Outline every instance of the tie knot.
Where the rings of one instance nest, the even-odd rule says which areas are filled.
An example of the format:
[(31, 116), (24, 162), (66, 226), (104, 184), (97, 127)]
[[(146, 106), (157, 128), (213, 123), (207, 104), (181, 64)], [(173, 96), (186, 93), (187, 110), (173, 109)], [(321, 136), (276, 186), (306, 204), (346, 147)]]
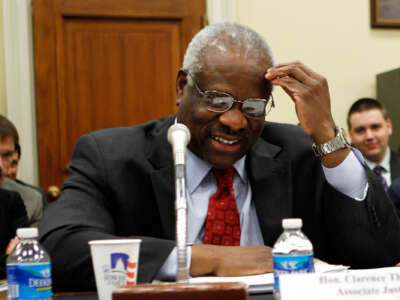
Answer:
[(385, 171), (385, 167), (384, 169), (382, 166), (378, 165), (373, 168), (373, 172), (377, 174), (378, 175), (383, 175), (381, 174)]
[(222, 169), (217, 169), (213, 168), (212, 171), (216, 177), (218, 188), (229, 187), (231, 187), (233, 183), (234, 167), (228, 167), (230, 168)]

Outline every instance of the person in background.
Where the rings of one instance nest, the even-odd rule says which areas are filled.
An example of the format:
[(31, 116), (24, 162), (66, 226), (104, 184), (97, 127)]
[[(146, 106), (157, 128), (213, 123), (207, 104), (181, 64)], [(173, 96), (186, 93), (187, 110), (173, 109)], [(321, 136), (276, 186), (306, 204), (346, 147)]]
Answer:
[(10, 167), (8, 169), (7, 177), (14, 180), (18, 183), (33, 189), (37, 191), (41, 194), (43, 206), (44, 209), (47, 205), (47, 198), (45, 192), (39, 187), (32, 185), (29, 184), (17, 178), (18, 169), (21, 156), (21, 148), (19, 144), (15, 144), (15, 151), (12, 156), (11, 159)]
[[(246, 26), (227, 22), (206, 26), (190, 42), (176, 80), (177, 114), (132, 127), (106, 129), (84, 135), (77, 143), (70, 164), (70, 174), (64, 183), (61, 197), (47, 208), (40, 224), (40, 241), (52, 257), (53, 286), (56, 291), (95, 290), (95, 283), (88, 240), (134, 237), (142, 239), (139, 257), (138, 283), (149, 282), (155, 280), (174, 280), (176, 275), (174, 166), (171, 147), (167, 140), (167, 129), (176, 122), (185, 124), (192, 133), (187, 152), (186, 179), (188, 202), (188, 250), (190, 275), (238, 276), (264, 273), (273, 271), (271, 247), (282, 232), (281, 219), (289, 217), (302, 218), (304, 232), (313, 243), (315, 257), (328, 262), (362, 268), (394, 265), (400, 261), (400, 224), (392, 205), (376, 176), (365, 166), (361, 154), (347, 143), (340, 128), (336, 126), (331, 113), (329, 89), (326, 79), (300, 62), (275, 65), (268, 45), (260, 35)], [(265, 121), (268, 111), (275, 106), (272, 94), (273, 86), (283, 89), (293, 100), (300, 126)], [(159, 103), (154, 99), (155, 110)]]
[[(28, 221), (25, 207), (23, 201), (18, 193), (12, 191), (8, 191), (0, 188), (0, 279), (6, 278), (6, 261), (7, 257), (18, 242), (18, 238), (16, 236), (16, 230), (19, 228), (28, 226)], [(1, 152), (0, 157), (0, 181), (3, 180), (11, 161), (11, 152)]]
[(391, 185), (388, 189), (387, 192), (389, 197), (393, 202), (397, 212), (398, 216), (400, 216), (400, 177), (395, 179), (394, 180)]
[(15, 150), (12, 155), (10, 165), (6, 176), (11, 179), (16, 180), (18, 171), (20, 157), (21, 153), (21, 149), (19, 144), (15, 144)]
[(393, 130), (391, 121), (385, 108), (379, 101), (371, 98), (361, 98), (352, 104), (348, 113), (347, 122), (352, 145), (360, 151), (366, 160), (367, 165), (375, 172), (380, 179), (386, 191), (396, 177), (400, 177), (400, 153), (389, 148), (389, 140)]
[[(0, 188), (17, 192), (21, 197), (23, 199), (28, 217), (29, 226), (37, 226), (43, 214), (43, 204), (42, 195), (36, 190), (15, 181), (7, 177), (9, 165), (4, 171), (4, 175), (0, 181)], [(0, 154), (7, 156), (10, 161), (16, 149), (16, 145), (19, 145), (19, 136), (16, 128), (13, 123), (0, 114)]]

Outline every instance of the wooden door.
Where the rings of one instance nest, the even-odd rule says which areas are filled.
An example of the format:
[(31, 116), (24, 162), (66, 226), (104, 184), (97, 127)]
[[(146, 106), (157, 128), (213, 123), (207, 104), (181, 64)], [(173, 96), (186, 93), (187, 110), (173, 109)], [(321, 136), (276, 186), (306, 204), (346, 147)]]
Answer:
[(42, 188), (55, 194), (68, 174), (68, 164), (76, 141), (83, 134), (97, 129), (138, 124), (176, 112), (175, 97), (175, 79), (183, 58), (184, 51), (194, 34), (201, 29), (203, 17), (205, 13), (205, 0), (34, 0), (33, 5), (36, 96), (37, 109), (40, 183)]

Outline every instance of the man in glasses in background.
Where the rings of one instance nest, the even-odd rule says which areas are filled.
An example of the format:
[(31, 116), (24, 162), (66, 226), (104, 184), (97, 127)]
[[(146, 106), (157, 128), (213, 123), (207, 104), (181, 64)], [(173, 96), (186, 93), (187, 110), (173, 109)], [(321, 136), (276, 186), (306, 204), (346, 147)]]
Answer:
[(36, 190), (28, 186), (22, 184), (8, 177), (8, 173), (12, 164), (16, 149), (19, 145), (19, 136), (16, 128), (13, 123), (4, 116), (0, 115), (0, 154), (3, 160), (5, 166), (3, 169), (3, 176), (0, 181), (0, 188), (16, 192), (20, 195), (24, 202), (28, 219), (29, 225), (36, 228), (43, 214), (43, 206), (42, 195)]
[[(182, 68), (178, 73), (176, 84), (178, 111), (175, 115), (134, 127), (104, 130), (86, 135), (79, 140), (70, 163), (70, 177), (65, 181), (61, 197), (47, 209), (40, 227), (41, 241), (51, 255), (55, 290), (80, 290), (95, 289), (95, 285), (88, 244), (89, 240), (122, 237), (138, 237), (142, 239), (138, 278), (138, 282), (150, 282), (154, 279), (174, 279), (176, 274), (174, 169), (171, 148), (166, 138), (168, 128), (176, 121), (184, 124), (190, 129), (191, 137), (187, 153), (188, 238), (191, 276), (208, 275), (227, 276), (257, 274), (272, 271), (271, 247), (281, 232), (281, 218), (298, 217), (303, 219), (303, 229), (314, 245), (315, 257), (333, 263), (339, 263), (358, 268), (394, 265), (400, 257), (400, 225), (392, 207), (376, 177), (364, 168), (361, 155), (353, 152), (332, 118), (328, 85), (324, 78), (299, 62), (274, 66), (268, 45), (260, 35), (245, 26), (229, 23), (220, 23), (206, 27), (193, 38), (186, 52)], [(265, 122), (266, 114), (274, 105), (272, 85), (283, 88), (291, 97), (295, 105), (300, 126)]]
[(18, 170), (21, 157), (21, 147), (19, 144), (15, 144), (15, 150), (11, 157), (11, 161), (6, 176), (21, 185), (25, 186), (38, 192), (41, 194), (42, 201), (43, 205), (43, 210), (47, 205), (47, 198), (45, 193), (40, 187), (29, 184), (17, 178)]

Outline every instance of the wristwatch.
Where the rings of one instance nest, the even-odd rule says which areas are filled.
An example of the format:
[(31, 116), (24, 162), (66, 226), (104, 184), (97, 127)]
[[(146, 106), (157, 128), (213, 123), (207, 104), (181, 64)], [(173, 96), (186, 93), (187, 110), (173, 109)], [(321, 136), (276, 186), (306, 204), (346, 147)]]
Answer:
[(350, 144), (346, 139), (343, 133), (343, 129), (337, 126), (336, 127), (336, 136), (331, 140), (325, 143), (318, 145), (317, 146), (314, 142), (312, 146), (315, 155), (319, 158), (343, 148), (351, 148)]

